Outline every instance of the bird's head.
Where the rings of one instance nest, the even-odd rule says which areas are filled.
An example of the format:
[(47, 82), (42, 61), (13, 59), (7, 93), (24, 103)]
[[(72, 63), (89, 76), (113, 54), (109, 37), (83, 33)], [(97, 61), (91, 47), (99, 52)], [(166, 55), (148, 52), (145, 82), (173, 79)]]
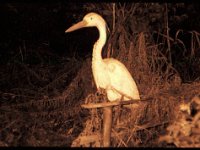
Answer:
[(105, 21), (101, 16), (96, 13), (91, 12), (93, 13), (88, 13), (88, 14), (84, 16), (83, 20), (75, 24), (66, 30), (65, 33), (74, 31), (75, 30), (85, 27), (94, 27), (96, 26), (97, 28), (101, 26), (106, 26), (106, 22)]

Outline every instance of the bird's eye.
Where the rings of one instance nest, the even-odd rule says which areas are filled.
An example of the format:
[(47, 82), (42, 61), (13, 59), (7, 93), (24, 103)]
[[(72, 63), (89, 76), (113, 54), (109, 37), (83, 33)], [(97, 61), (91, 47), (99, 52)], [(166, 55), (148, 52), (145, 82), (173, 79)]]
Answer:
[(91, 17), (90, 19), (92, 20), (94, 18)]

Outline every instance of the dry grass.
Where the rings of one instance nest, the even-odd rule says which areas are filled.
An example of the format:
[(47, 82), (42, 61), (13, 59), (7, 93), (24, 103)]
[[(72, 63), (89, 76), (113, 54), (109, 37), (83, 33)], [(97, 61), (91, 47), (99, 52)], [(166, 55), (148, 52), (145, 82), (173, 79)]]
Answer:
[(168, 143), (172, 143), (176, 145), (178, 147), (200, 147), (200, 142), (199, 144), (200, 136), (200, 132), (199, 128), (200, 122), (200, 98), (198, 94), (197, 96), (193, 97), (191, 101), (188, 103), (183, 103), (180, 105), (179, 106), (178, 115), (176, 115), (176, 121), (171, 124), (167, 127), (167, 135), (163, 136), (162, 135), (159, 139), (159, 142), (163, 142), (164, 141)]

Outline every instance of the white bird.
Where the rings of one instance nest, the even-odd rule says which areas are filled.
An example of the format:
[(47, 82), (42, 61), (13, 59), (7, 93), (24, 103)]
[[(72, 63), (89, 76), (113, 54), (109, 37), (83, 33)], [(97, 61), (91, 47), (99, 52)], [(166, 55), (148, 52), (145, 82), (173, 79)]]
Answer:
[(104, 19), (99, 15), (95, 13), (88, 13), (88, 14), (84, 16), (83, 20), (77, 23), (66, 30), (65, 32), (69, 32), (85, 27), (97, 27), (97, 28), (99, 32), (99, 38), (96, 42), (93, 47), (92, 62), (92, 71), (95, 83), (98, 90), (102, 89), (101, 88), (106, 90), (107, 96), (109, 101), (124, 100), (140, 100), (139, 92), (136, 83), (127, 69), (124, 64), (117, 60), (112, 58), (107, 58), (103, 59), (102, 56), (102, 49), (104, 46), (106, 42), (107, 35), (106, 34), (106, 23)]

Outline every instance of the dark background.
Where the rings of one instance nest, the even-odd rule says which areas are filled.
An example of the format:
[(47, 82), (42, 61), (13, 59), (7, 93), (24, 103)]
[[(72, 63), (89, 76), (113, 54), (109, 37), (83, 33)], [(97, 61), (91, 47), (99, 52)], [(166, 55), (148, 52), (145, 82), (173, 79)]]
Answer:
[[(84, 57), (91, 52), (87, 49), (91, 49), (92, 43), (97, 39), (98, 35), (97, 31), (95, 28), (76, 31), (76, 33), (72, 34), (65, 34), (65, 30), (73, 24), (80, 20), (82, 16), (86, 13), (82, 8), (84, 3), (73, 3), (61, 1), (49, 2), (19, 2), (15, 1), (17, 2), (3, 3), (0, 4), (0, 17), (1, 21), (0, 30), (0, 35), (1, 63), (6, 63), (9, 59), (9, 58), (13, 53), (17, 53), (20, 46), (23, 47), (24, 43), (27, 48), (31, 47), (37, 51), (37, 47), (41, 46), (49, 49), (49, 51), (62, 56), (71, 57), (75, 55), (78, 57)], [(76, 51), (72, 50), (70, 52), (70, 45), (76, 45)]]
[[(20, 1), (11, 1), (0, 3), (0, 21), (1, 19), (0, 28), (0, 63), (3, 64), (17, 60), (15, 56), (19, 56), (22, 52), (30, 54), (23, 58), (23, 63), (32, 64), (38, 64), (42, 61), (38, 59), (38, 55), (45, 56), (52, 55), (47, 62), (56, 62), (55, 58), (60, 57), (66, 57), (80, 59), (84, 59), (88, 57), (91, 57), (93, 44), (98, 39), (98, 33), (96, 28), (89, 28), (81, 29), (72, 33), (65, 34), (65, 30), (73, 24), (81, 20), (86, 13), (90, 12), (88, 8), (84, 7), (89, 3), (79, 2), (73, 2), (56, 0), (48, 2)], [(182, 68), (186, 68), (195, 75), (185, 80), (195, 80), (198, 76), (197, 71), (194, 71), (196, 59), (199, 59), (199, 50), (196, 50), (192, 68), (191, 67), (191, 63), (188, 67), (188, 58), (190, 54), (191, 40), (191, 35), (188, 31), (195, 31), (199, 32), (200, 27), (199, 7), (199, 3), (181, 3), (179, 7), (172, 3), (169, 3), (168, 12), (170, 35), (173, 39), (179, 29), (184, 31), (180, 38), (188, 51), (184, 52), (184, 58), (183, 56), (183, 49), (176, 45), (172, 45), (172, 53), (173, 65), (180, 73), (184, 73)], [(158, 26), (159, 20), (149, 22), (150, 29), (155, 30), (159, 30), (164, 27)], [(105, 19), (109, 20), (112, 16), (107, 16)], [(146, 13), (151, 14), (153, 10)], [(138, 11), (138, 17), (140, 14)]]

